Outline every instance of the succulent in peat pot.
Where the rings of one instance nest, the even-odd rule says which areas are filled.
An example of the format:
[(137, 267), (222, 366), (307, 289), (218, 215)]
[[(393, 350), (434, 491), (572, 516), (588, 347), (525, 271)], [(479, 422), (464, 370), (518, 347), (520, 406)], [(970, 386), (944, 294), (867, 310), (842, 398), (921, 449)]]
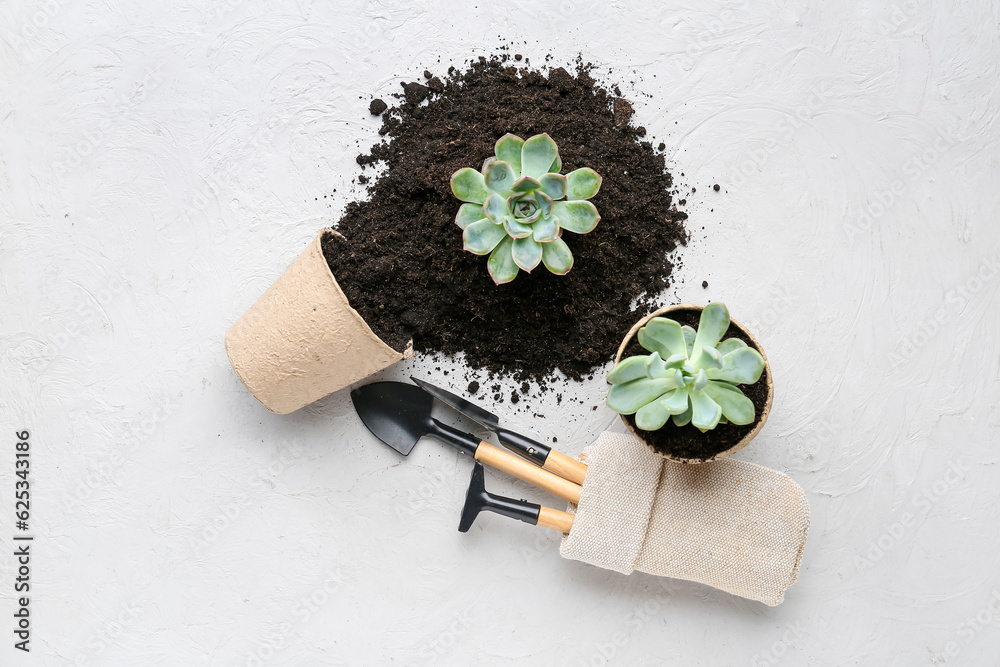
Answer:
[(703, 309), (697, 331), (665, 317), (654, 317), (638, 330), (638, 342), (651, 354), (644, 356), (632, 356), (619, 361), (606, 377), (611, 385), (606, 402), (610, 409), (624, 415), (634, 414), (636, 427), (646, 431), (659, 430), (670, 418), (678, 427), (690, 423), (703, 432), (713, 429), (720, 423), (749, 424), (755, 420), (754, 403), (736, 385), (757, 383), (766, 365), (761, 354), (738, 338), (722, 339), (730, 324), (729, 312), (723, 303), (711, 303)]
[(573, 267), (574, 257), (561, 235), (564, 230), (584, 235), (595, 228), (600, 219), (597, 209), (589, 199), (598, 193), (602, 177), (590, 168), (580, 168), (566, 175), (560, 174), (561, 164), (557, 145), (548, 134), (539, 134), (524, 140), (512, 134), (506, 134), (495, 143), (495, 156), (487, 157), (480, 171), (470, 168), (459, 169), (451, 178), (451, 187), (455, 196), (463, 202), (455, 221), (463, 230), (464, 249), (478, 255), (490, 255), (487, 265), (490, 274), (497, 285), (512, 281), (522, 269), (529, 272), (541, 263), (554, 274), (564, 275)]

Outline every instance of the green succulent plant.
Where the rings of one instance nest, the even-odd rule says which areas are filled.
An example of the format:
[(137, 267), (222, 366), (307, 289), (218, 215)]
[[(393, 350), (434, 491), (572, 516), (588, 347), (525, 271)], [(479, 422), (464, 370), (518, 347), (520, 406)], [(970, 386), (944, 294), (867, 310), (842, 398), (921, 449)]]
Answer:
[(495, 156), (487, 157), (480, 171), (470, 168), (459, 169), (451, 178), (451, 187), (455, 196), (464, 203), (458, 211), (456, 222), (463, 230), (464, 249), (478, 255), (490, 255), (487, 266), (496, 285), (512, 281), (521, 269), (530, 272), (541, 263), (552, 273), (564, 275), (573, 267), (574, 257), (561, 235), (564, 230), (580, 234), (591, 232), (601, 219), (596, 207), (587, 200), (597, 194), (603, 178), (590, 168), (580, 168), (566, 175), (560, 174), (561, 164), (557, 145), (548, 134), (535, 135), (526, 140), (508, 133), (495, 142)]
[(711, 303), (703, 309), (697, 331), (665, 317), (654, 317), (638, 331), (638, 340), (641, 346), (652, 353), (647, 356), (632, 356), (621, 361), (608, 373), (607, 380), (612, 386), (605, 401), (609, 408), (623, 415), (634, 414), (636, 427), (648, 431), (660, 429), (670, 418), (678, 427), (690, 423), (703, 432), (713, 429), (720, 423), (749, 424), (755, 420), (755, 409), (751, 400), (745, 396), (737, 385), (756, 383), (760, 378), (766, 363), (761, 354), (736, 337), (721, 341), (730, 324), (729, 312), (723, 303)]

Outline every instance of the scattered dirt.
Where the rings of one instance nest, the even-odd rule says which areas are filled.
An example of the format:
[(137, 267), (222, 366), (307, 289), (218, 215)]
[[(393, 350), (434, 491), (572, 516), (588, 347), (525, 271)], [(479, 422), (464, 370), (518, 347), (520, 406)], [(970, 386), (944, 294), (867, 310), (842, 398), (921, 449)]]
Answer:
[(370, 114), (378, 116), (382, 114), (388, 107), (384, 100), (377, 98), (372, 100), (369, 106), (369, 110)]
[(407, 104), (413, 105), (417, 105), (427, 98), (431, 91), (428, 87), (416, 82), (409, 82), (407, 83), (400, 83), (404, 90), (404, 96)]
[[(733, 446), (754, 428), (760, 419), (767, 401), (767, 380), (770, 370), (766, 368), (760, 379), (752, 385), (738, 385), (741, 390), (754, 404), (756, 416), (754, 423), (746, 425), (721, 424), (714, 429), (703, 433), (690, 424), (679, 428), (670, 421), (658, 431), (641, 431), (635, 427), (634, 415), (624, 416), (628, 422), (655, 451), (680, 458), (707, 459)], [(668, 316), (681, 324), (697, 328), (701, 311), (694, 310), (672, 311)], [(734, 325), (730, 326), (723, 338), (738, 338), (760, 351), (753, 341)], [(623, 357), (649, 354), (634, 338), (626, 348)]]
[(616, 98), (613, 106), (614, 114), (614, 120), (615, 126), (620, 128), (629, 124), (634, 114), (633, 106), (629, 100), (622, 98)]
[[(666, 171), (664, 157), (639, 138), (646, 132), (623, 120), (627, 103), (596, 84), (587, 67), (579, 63), (575, 74), (559, 68), (545, 72), (509, 64), (507, 55), (475, 61), (465, 72), (451, 67), (439, 86), (403, 82), (397, 105), (382, 114), (384, 141), (356, 159), (360, 165), (385, 169), (368, 188), (369, 199), (349, 204), (336, 228), (344, 238), (329, 234), (323, 252), (351, 304), (383, 340), (399, 351), (412, 339), (416, 352), (464, 353), (469, 366), (540, 382), (558, 368), (575, 380), (612, 358), (619, 342), (633, 322), (656, 307), (655, 299), (671, 282), (672, 252), (687, 239), (683, 222), (688, 215), (677, 210), (672, 197), (672, 176)], [(592, 199), (603, 219), (590, 235), (564, 234), (576, 260), (567, 276), (555, 276), (540, 266), (531, 275), (522, 271), (512, 283), (496, 286), (486, 271), (486, 259), (462, 250), (462, 232), (453, 220), (461, 204), (450, 191), (450, 175), (462, 167), (478, 168), (493, 151), (494, 142), (508, 131), (524, 138), (547, 131), (559, 145), (564, 174), (586, 165), (603, 175), (601, 191)]]

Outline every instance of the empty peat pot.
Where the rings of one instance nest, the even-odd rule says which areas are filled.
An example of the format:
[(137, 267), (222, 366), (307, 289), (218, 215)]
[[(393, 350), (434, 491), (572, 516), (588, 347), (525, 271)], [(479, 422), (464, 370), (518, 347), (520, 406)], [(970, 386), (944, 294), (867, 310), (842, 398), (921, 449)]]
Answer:
[[(630, 433), (652, 450), (670, 460), (687, 464), (701, 464), (727, 457), (748, 445), (766, 422), (773, 401), (773, 383), (770, 365), (762, 347), (745, 326), (732, 319), (723, 339), (737, 337), (760, 353), (766, 364), (758, 382), (748, 385), (740, 385), (740, 389), (755, 405), (755, 420), (748, 425), (721, 424), (704, 434), (691, 424), (679, 427), (669, 421), (661, 428), (655, 431), (645, 431), (636, 427), (634, 415), (620, 415)], [(628, 356), (648, 354), (639, 344), (637, 336), (639, 329), (654, 317), (665, 317), (697, 329), (703, 306), (680, 304), (660, 309), (643, 318), (633, 326), (625, 337), (616, 354), (615, 363)]]
[(270, 287), (229, 329), (225, 338), (226, 350), (236, 375), (257, 399), (273, 413), (287, 414), (412, 355), (412, 343), (402, 352), (395, 350), (382, 341), (351, 306), (332, 273), (323, 253), (322, 244), (325, 236), (336, 233), (324, 228), (305, 250)]

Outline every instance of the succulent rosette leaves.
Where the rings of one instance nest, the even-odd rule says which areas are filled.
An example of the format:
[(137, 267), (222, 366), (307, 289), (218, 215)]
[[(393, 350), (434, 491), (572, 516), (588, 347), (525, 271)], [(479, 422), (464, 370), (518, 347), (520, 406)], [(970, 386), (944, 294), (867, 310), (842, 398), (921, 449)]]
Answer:
[(612, 385), (606, 400), (607, 406), (619, 414), (634, 415), (636, 427), (648, 431), (660, 429), (670, 418), (678, 427), (690, 423), (703, 432), (715, 428), (719, 423), (750, 424), (756, 417), (753, 402), (743, 394), (738, 385), (756, 383), (766, 366), (762, 355), (738, 338), (722, 339), (730, 323), (729, 312), (723, 303), (711, 303), (703, 309), (697, 331), (668, 318), (654, 317), (638, 331), (638, 342), (652, 354), (624, 358), (608, 373), (607, 380)]
[(455, 221), (463, 231), (464, 249), (478, 255), (489, 255), (487, 269), (496, 284), (511, 282), (521, 270), (530, 272), (541, 264), (552, 273), (564, 275), (573, 267), (574, 257), (562, 237), (563, 230), (583, 235), (593, 230), (601, 219), (596, 207), (588, 200), (598, 193), (602, 177), (590, 168), (582, 168), (565, 175), (559, 173), (562, 166), (557, 145), (548, 134), (535, 135), (526, 140), (512, 134), (506, 134), (495, 143), (495, 155), (486, 159), (481, 169), (463, 168), (452, 175), (451, 186), (454, 195), (463, 202)]

